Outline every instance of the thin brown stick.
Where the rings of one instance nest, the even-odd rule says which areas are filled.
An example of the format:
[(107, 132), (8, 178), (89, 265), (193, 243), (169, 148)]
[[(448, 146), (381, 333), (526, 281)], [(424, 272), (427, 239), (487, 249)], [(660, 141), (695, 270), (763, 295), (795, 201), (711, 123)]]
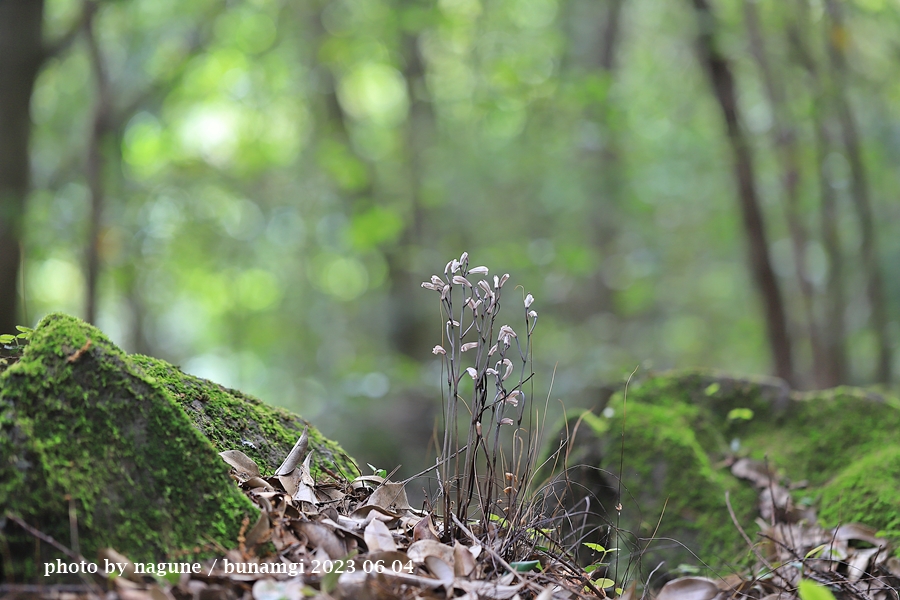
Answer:
[(65, 495), (69, 505), (69, 519), (71, 544), (73, 552), (80, 555), (80, 548), (78, 532), (77, 512), (74, 498), (70, 494)]
[(70, 364), (75, 362), (79, 360), (84, 353), (88, 351), (92, 344), (92, 341), (89, 337), (83, 346), (82, 346), (66, 359), (66, 362)]
[[(11, 513), (7, 512), (5, 516), (16, 524), (37, 540), (45, 542), (58, 550), (73, 560), (79, 562), (87, 562), (83, 556), (74, 552), (51, 537), (32, 527), (19, 517)], [(103, 591), (96, 585), (95, 585), (87, 575), (79, 570), (78, 576), (88, 585), (91, 586), (94, 592), (102, 597)]]
[(736, 528), (758, 560), (774, 573), (775, 569), (767, 559), (761, 555), (755, 545), (742, 527), (737, 518), (730, 501), (730, 492), (726, 490), (725, 495), (726, 505), (730, 516), (733, 523)]

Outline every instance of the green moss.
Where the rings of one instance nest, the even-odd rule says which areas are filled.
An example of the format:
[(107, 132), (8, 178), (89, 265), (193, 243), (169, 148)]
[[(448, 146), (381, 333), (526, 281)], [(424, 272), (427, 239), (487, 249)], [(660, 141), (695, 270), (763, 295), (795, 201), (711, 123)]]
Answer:
[[(702, 560), (713, 565), (746, 551), (725, 507), (724, 494), (727, 489), (740, 522), (752, 536), (757, 493), (746, 483), (736, 481), (725, 468), (716, 468), (737, 446), (739, 454), (767, 460), (792, 481), (806, 480), (810, 485), (796, 494), (821, 499), (817, 507), (824, 525), (855, 521), (874, 526), (895, 537), (900, 529), (900, 441), (895, 433), (900, 429), (900, 402), (859, 388), (843, 388), (813, 393), (794, 393), (778, 379), (733, 377), (713, 371), (660, 373), (628, 387), (623, 482), (629, 490), (622, 497), (624, 523), (646, 535), (668, 500), (659, 535), (677, 540), (694, 550)], [(615, 474), (619, 472), (623, 393), (611, 397), (606, 407), (609, 418), (588, 415), (583, 418), (595, 437), (577, 439), (569, 463), (584, 462)], [(685, 557), (677, 551), (660, 552), (672, 567)], [(734, 409), (749, 409), (753, 416), (749, 420), (728, 418)], [(587, 483), (597, 489), (610, 488), (615, 476), (607, 475), (604, 482)], [(626, 515), (637, 510), (643, 513), (637, 520)], [(614, 493), (605, 502), (615, 504)]]
[(766, 454), (794, 480), (806, 479), (814, 486), (825, 483), (840, 469), (888, 445), (898, 443), (896, 432), (900, 426), (900, 412), (890, 403), (857, 389), (840, 388), (815, 394), (798, 394), (793, 396), (790, 410), (772, 426), (763, 418), (746, 424), (743, 433), (744, 442), (758, 458)]
[[(605, 504), (609, 519), (624, 532), (618, 546), (633, 547), (643, 552), (642, 562), (651, 569), (662, 559), (674, 567), (681, 562), (696, 562), (694, 552), (704, 557), (708, 563), (717, 566), (744, 559), (747, 549), (729, 516), (725, 500), (726, 490), (731, 494), (731, 503), (738, 515), (751, 522), (756, 493), (742, 485), (726, 471), (715, 468), (699, 439), (717, 439), (716, 431), (692, 426), (698, 419), (699, 408), (685, 404), (655, 405), (628, 400), (625, 439), (622, 447), (622, 406), (620, 397), (612, 399), (609, 408), (615, 407), (613, 416), (601, 417), (587, 414), (582, 417), (595, 437), (588, 453), (578, 454), (575, 460), (597, 465), (605, 475), (601, 484), (593, 489), (605, 488), (607, 493), (598, 494), (598, 499)], [(608, 508), (617, 501), (622, 503), (621, 516)], [(618, 477), (621, 459), (622, 495), (618, 496)], [(587, 440), (582, 436), (577, 439), (577, 448), (583, 448)]]
[(832, 480), (822, 487), (820, 519), (826, 526), (836, 526), (843, 523), (855, 522), (868, 524), (881, 530), (879, 535), (884, 536), (896, 544), (900, 542), (900, 451), (900, 445), (896, 444), (873, 453), (847, 466)]
[[(286, 455), (306, 424), (298, 417), (212, 383), (185, 374), (163, 361), (126, 355), (95, 328), (67, 315), (53, 314), (42, 320), (20, 360), (0, 374), (0, 507), (70, 547), (69, 496), (74, 502), (82, 554), (90, 559), (102, 547), (113, 546), (135, 560), (154, 560), (179, 552), (213, 544), (233, 548), (243, 517), (254, 517), (256, 510), (229, 478), (227, 467), (216, 453), (226, 449), (243, 449), (263, 467), (274, 468)], [(34, 557), (34, 541), (9, 520), (0, 521), (12, 557)], [(322, 464), (327, 460), (349, 470), (349, 461), (338, 446), (311, 429), (311, 445)], [(35, 572), (33, 563), (24, 560), (4, 565), (4, 577), (22, 580)], [(42, 544), (43, 560), (58, 556), (48, 545)]]
[(188, 375), (166, 362), (146, 356), (134, 355), (130, 359), (148, 375), (157, 380), (168, 397), (183, 409), (200, 430), (219, 451), (238, 449), (254, 459), (264, 473), (272, 473), (283, 461), (301, 434), (305, 426), (309, 427), (310, 448), (313, 452), (313, 470), (316, 475), (322, 466), (343, 472), (351, 478), (359, 473), (357, 467), (336, 443), (326, 439), (313, 427), (296, 415), (264, 403), (256, 398), (203, 379)]

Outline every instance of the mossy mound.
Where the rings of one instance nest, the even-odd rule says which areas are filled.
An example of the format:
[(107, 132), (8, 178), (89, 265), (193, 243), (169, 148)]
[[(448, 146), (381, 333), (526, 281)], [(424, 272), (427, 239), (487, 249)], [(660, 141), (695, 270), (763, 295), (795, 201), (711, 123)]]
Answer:
[[(290, 450), (305, 425), (299, 417), (213, 383), (186, 375), (170, 364), (146, 357), (126, 355), (97, 329), (73, 317), (54, 313), (40, 323), (19, 360), (0, 374), (0, 528), (4, 579), (27, 580), (35, 575), (35, 563), (67, 558), (44, 542), (40, 544), (40, 558), (35, 562), (35, 541), (6, 515), (15, 515), (29, 525), (69, 547), (75, 544), (70, 528), (73, 515), (81, 554), (91, 560), (101, 547), (113, 547), (139, 562), (195, 554), (212, 545), (234, 547), (244, 517), (255, 518), (256, 510), (234, 484), (217, 452), (240, 448), (262, 466), (274, 470)], [(339, 447), (310, 428), (310, 446), (321, 465), (348, 471), (353, 468)]]
[[(766, 461), (792, 482), (808, 482), (794, 493), (796, 503), (813, 503), (823, 526), (832, 527), (845, 522), (861, 522), (879, 529), (890, 541), (900, 542), (900, 405), (897, 400), (860, 389), (847, 387), (812, 393), (793, 392), (780, 380), (769, 378), (737, 378), (710, 371), (660, 373), (629, 385), (626, 404), (622, 391), (613, 395), (605, 405), (570, 422), (570, 430), (579, 418), (584, 419), (567, 463), (588, 465), (573, 472), (576, 482), (585, 484), (600, 500), (608, 522), (634, 534), (641, 542), (631, 541), (631, 548), (650, 549), (643, 557), (645, 571), (665, 559), (669, 571), (681, 563), (705, 563), (720, 571), (747, 559), (749, 550), (733, 523), (725, 501), (726, 491), (740, 524), (754, 536), (757, 494), (748, 483), (736, 480), (725, 466), (728, 458), (744, 456)], [(619, 463), (623, 464), (621, 497), (618, 492)], [(611, 508), (621, 501), (621, 515)], [(657, 541), (648, 541), (655, 531)], [(622, 447), (623, 415), (625, 435)]]

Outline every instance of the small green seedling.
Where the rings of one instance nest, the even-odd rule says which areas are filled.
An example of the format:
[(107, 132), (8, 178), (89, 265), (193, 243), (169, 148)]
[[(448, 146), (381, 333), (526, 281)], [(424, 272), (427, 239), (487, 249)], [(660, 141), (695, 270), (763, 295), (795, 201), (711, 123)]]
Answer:
[(17, 361), (22, 351), (31, 339), (33, 329), (22, 326), (16, 326), (18, 334), (0, 334), (0, 367), (6, 367)]
[(820, 585), (808, 579), (801, 579), (799, 583), (798, 593), (801, 600), (835, 600), (835, 597), (831, 591), (826, 587)]
[(386, 470), (377, 468), (369, 463), (366, 464), (372, 469), (373, 473), (373, 475), (378, 477), (385, 478), (386, 478), (388, 474)]
[[(609, 553), (618, 551), (618, 548), (605, 549), (602, 545), (594, 543), (584, 542), (583, 545), (596, 552), (600, 552), (601, 554), (600, 560), (598, 563), (594, 563), (593, 567), (596, 568), (596, 566), (605, 566), (604, 560)], [(588, 571), (587, 567), (585, 570)]]

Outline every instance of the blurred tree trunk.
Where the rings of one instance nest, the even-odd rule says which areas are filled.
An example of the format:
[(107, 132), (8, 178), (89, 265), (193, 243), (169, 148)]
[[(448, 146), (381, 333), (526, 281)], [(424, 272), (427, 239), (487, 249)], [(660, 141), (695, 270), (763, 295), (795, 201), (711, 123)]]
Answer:
[(730, 63), (717, 47), (715, 36), (715, 16), (707, 0), (692, 0), (698, 23), (697, 46), (701, 63), (707, 74), (725, 120), (727, 137), (733, 153), (734, 173), (738, 188), (738, 195), (748, 247), (751, 273), (763, 304), (769, 345), (775, 374), (791, 384), (795, 382), (790, 339), (785, 310), (779, 286), (772, 267), (769, 255), (766, 230), (756, 188), (752, 151), (749, 142), (741, 126), (734, 80)]
[[(618, 229), (614, 223), (622, 223), (624, 219), (614, 217), (623, 203), (624, 182), (620, 167), (620, 141), (618, 133), (618, 125), (615, 121), (615, 107), (610, 96), (617, 64), (617, 54), (621, 38), (621, 19), (624, 0), (607, 0), (605, 18), (596, 30), (598, 38), (595, 42), (592, 68), (600, 71), (605, 79), (607, 92), (603, 101), (594, 106), (592, 117), (596, 120), (601, 138), (599, 150), (594, 167), (597, 171), (596, 190), (590, 220), (593, 237), (592, 241), (601, 259), (615, 253)], [(590, 296), (595, 299), (592, 313), (615, 310), (616, 304), (613, 300), (613, 293), (602, 276), (604, 271), (602, 262), (594, 286), (597, 293)]]
[[(101, 269), (104, 217), (107, 207), (107, 187), (121, 182), (121, 177), (109, 177), (109, 173), (121, 173), (121, 148), (124, 124), (143, 106), (160, 102), (172, 85), (184, 75), (190, 62), (209, 42), (203, 31), (223, 11), (223, 6), (214, 6), (200, 22), (199, 28), (188, 37), (190, 44), (179, 62), (172, 65), (169, 76), (152, 81), (129, 100), (123, 102), (120, 94), (113, 89), (107, 62), (95, 31), (95, 16), (100, 7), (99, 1), (92, 0), (85, 2), (80, 26), (87, 44), (89, 61), (94, 81), (95, 95), (86, 153), (85, 174), (90, 195), (89, 227), (85, 255), (87, 282), (85, 293), (85, 320), (93, 324), (97, 319), (98, 292)], [(135, 335), (136, 347), (146, 348), (146, 340), (140, 325)], [(131, 302), (132, 309), (142, 307), (142, 303)], [(130, 298), (137, 292), (130, 289), (126, 295)], [(139, 322), (143, 317), (138, 313), (134, 318)]]
[(765, 51), (765, 46), (756, 3), (751, 0), (744, 0), (743, 5), (751, 52), (760, 72), (763, 85), (773, 118), (773, 142), (782, 171), (781, 176), (785, 214), (791, 241), (795, 272), (803, 304), (805, 324), (809, 339), (812, 356), (812, 382), (815, 387), (821, 389), (835, 386), (842, 382), (837, 377), (838, 373), (829, 368), (828, 361), (821, 337), (815, 309), (815, 295), (806, 260), (808, 236), (801, 214), (800, 197), (801, 164), (796, 131), (785, 106), (785, 91), (782, 83), (777, 77)]
[(866, 289), (871, 312), (870, 325), (878, 345), (878, 361), (875, 377), (879, 383), (889, 384), (892, 377), (892, 352), (888, 327), (889, 322), (883, 282), (879, 262), (877, 238), (874, 225), (874, 213), (857, 125), (845, 91), (848, 87), (846, 58), (844, 52), (848, 37), (840, 7), (835, 0), (826, 0), (825, 5), (830, 21), (826, 30), (826, 42), (833, 80), (833, 96), (837, 111), (842, 141), (851, 172), (851, 195), (860, 225), (862, 262), (866, 280)]
[[(422, 274), (413, 273), (409, 260), (414, 254), (409, 250), (420, 242), (424, 219), (421, 199), (422, 177), (425, 166), (423, 161), (425, 142), (433, 122), (433, 116), (427, 103), (419, 97), (424, 87), (425, 68), (419, 52), (417, 35), (405, 35), (403, 39), (404, 76), (410, 101), (409, 114), (403, 132), (405, 139), (405, 162), (408, 166), (406, 186), (409, 202), (403, 215), (404, 229), (395, 247), (383, 249), (387, 264), (389, 291), (390, 296), (388, 337), (394, 350), (410, 357), (422, 357), (422, 351), (429, 349), (429, 328), (423, 325), (424, 317), (416, 312), (417, 302), (408, 301), (409, 294), (418, 290)], [(354, 154), (347, 117), (337, 95), (337, 80), (330, 70), (322, 68), (324, 102), (323, 110), (326, 134), (322, 138), (331, 139), (344, 146), (349, 154)], [(379, 201), (375, 187), (376, 167), (370, 160), (356, 156), (366, 167), (366, 184), (343, 194), (350, 200), (347, 212), (351, 214)], [(320, 12), (314, 18), (315, 46), (320, 49), (328, 35), (323, 25)]]
[(0, 5), (0, 333), (13, 333), (20, 316), (17, 311), (22, 229), (26, 196), (28, 192), (30, 176), (29, 143), (31, 124), (29, 107), (36, 76), (45, 57), (42, 39), (43, 0), (1, 0)]
[[(838, 214), (836, 194), (828, 179), (825, 167), (825, 159), (831, 151), (831, 143), (825, 120), (826, 101), (819, 70), (805, 40), (807, 21), (794, 20), (787, 29), (789, 45), (795, 58), (808, 75), (811, 86), (813, 109), (811, 113), (814, 127), (816, 162), (821, 207), (820, 217), (822, 241), (828, 261), (828, 273), (826, 283), (825, 319), (827, 326), (822, 329), (823, 348), (827, 359), (826, 367), (835, 381), (845, 383), (851, 379), (846, 350), (846, 297), (844, 289), (844, 260), (838, 225)], [(808, 17), (806, 4), (801, 2), (804, 17)]]
[(101, 231), (105, 201), (104, 176), (105, 165), (104, 154), (105, 147), (113, 126), (113, 103), (106, 65), (94, 32), (94, 15), (97, 3), (92, 2), (93, 9), (89, 11), (84, 22), (84, 30), (89, 52), (91, 67), (95, 82), (95, 98), (87, 152), (86, 175), (91, 200), (86, 257), (87, 275), (85, 310), (85, 320), (90, 323), (95, 323), (97, 314), (97, 292), (100, 268), (100, 251)]
[[(582, 77), (585, 71), (603, 88), (603, 94), (583, 108), (584, 130), (595, 138), (586, 140), (582, 145), (580, 161), (583, 179), (591, 201), (585, 225), (589, 228), (588, 239), (599, 262), (598, 267), (587, 282), (589, 287), (579, 300), (571, 305), (573, 319), (581, 320), (603, 312), (613, 312), (617, 309), (613, 297), (615, 292), (604, 277), (605, 259), (615, 254), (619, 230), (618, 226), (624, 219), (617, 214), (622, 205), (623, 177), (620, 171), (620, 143), (614, 105), (610, 95), (615, 77), (618, 51), (621, 39), (621, 21), (624, 0), (607, 0), (601, 3), (592, 0), (581, 3), (571, 2), (566, 4), (570, 26), (567, 36), (572, 40), (568, 59), (573, 62), (571, 67)], [(580, 26), (588, 18), (593, 25), (589, 28)]]
[(405, 300), (410, 294), (419, 289), (419, 283), (431, 273), (417, 273), (410, 261), (423, 240), (424, 214), (422, 203), (422, 182), (426, 167), (424, 159), (430, 134), (433, 130), (434, 118), (430, 104), (422, 98), (426, 91), (424, 63), (420, 52), (418, 35), (406, 34), (404, 38), (404, 51), (405, 67), (403, 71), (409, 97), (409, 113), (404, 126), (409, 206), (404, 216), (405, 226), (397, 246), (385, 252), (388, 266), (391, 301), (390, 305), (391, 319), (390, 337), (395, 350), (413, 358), (421, 358), (430, 347), (429, 342), (431, 330), (425, 323), (425, 318), (417, 308), (422, 303)]

